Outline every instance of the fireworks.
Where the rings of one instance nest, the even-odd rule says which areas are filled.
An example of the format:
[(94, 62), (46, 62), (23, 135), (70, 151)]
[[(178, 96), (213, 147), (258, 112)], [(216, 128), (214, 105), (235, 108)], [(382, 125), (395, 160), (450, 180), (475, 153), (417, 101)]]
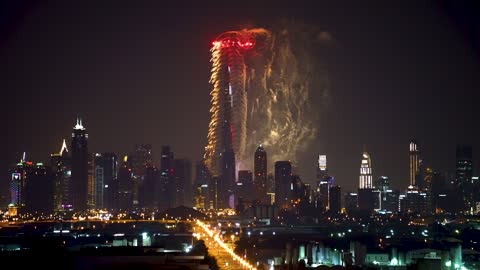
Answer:
[(266, 29), (247, 29), (249, 30), (233, 31), (222, 33), (212, 44), (211, 52), (212, 56), (211, 60), (212, 66), (210, 82), (213, 86), (211, 93), (211, 119), (207, 138), (209, 142), (205, 148), (205, 164), (213, 175), (219, 175), (219, 160), (222, 152), (232, 150), (235, 154), (237, 170), (250, 168), (253, 164), (253, 153), (259, 144), (263, 144), (271, 156), (270, 163), (280, 160), (296, 160), (298, 152), (307, 145), (315, 135), (316, 130), (308, 114), (310, 98), (309, 93), (311, 72), (308, 57), (302, 57), (293, 53), (291, 38), (286, 30), (275, 36)]

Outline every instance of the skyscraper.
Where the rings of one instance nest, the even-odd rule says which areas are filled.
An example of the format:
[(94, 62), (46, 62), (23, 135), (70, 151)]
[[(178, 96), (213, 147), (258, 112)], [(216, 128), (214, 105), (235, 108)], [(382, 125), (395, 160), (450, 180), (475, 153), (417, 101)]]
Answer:
[(61, 211), (72, 210), (71, 193), (70, 191), (71, 187), (71, 159), (69, 155), (65, 140), (64, 138), (61, 150), (57, 153), (51, 154), (51, 166), (54, 179), (54, 211)]
[[(96, 195), (97, 191), (95, 169), (95, 154), (88, 154), (87, 169), (87, 205), (88, 209), (95, 209), (96, 207)], [(103, 174), (102, 176), (102, 183), (103, 181)]]
[[(103, 153), (96, 156), (95, 162), (96, 172), (102, 176), (103, 184), (102, 190), (103, 196), (103, 208), (111, 209), (115, 207), (115, 199), (118, 186), (118, 162), (117, 157), (115, 153)], [(97, 182), (97, 189), (101, 188), (98, 180)]]
[(175, 191), (176, 193), (175, 198), (175, 202), (174, 206), (191, 206), (193, 203), (191, 199), (192, 195), (191, 196), (192, 184), (192, 164), (190, 160), (186, 159), (174, 159), (174, 175)]
[(238, 178), (236, 194), (238, 199), (241, 198), (245, 201), (250, 201), (254, 200), (257, 194), (254, 193), (254, 182), (252, 172), (247, 170), (242, 170), (238, 171)]
[(119, 169), (118, 176), (118, 186), (116, 200), (116, 206), (121, 209), (130, 209), (133, 205), (133, 182), (132, 169), (129, 160), (128, 156), (124, 156), (122, 164)]
[(75, 211), (85, 211), (87, 208), (87, 197), (88, 175), (88, 135), (86, 132), (86, 128), (83, 126), (81, 118), (77, 118), (76, 124), (73, 129), (71, 149), (72, 153), (72, 191), (72, 197), (73, 207)]
[(140, 198), (139, 198), (141, 191), (141, 187), (143, 184), (144, 178), (146, 171), (146, 167), (153, 167), (153, 155), (152, 146), (149, 144), (136, 144), (135, 147), (135, 151), (130, 156), (130, 161), (132, 168), (132, 175), (134, 183), (133, 194), (133, 201), (134, 205), (138, 205)]
[(328, 172), (327, 165), (327, 156), (325, 155), (319, 155), (318, 159), (317, 174), (317, 181), (322, 181), (325, 176), (327, 176)]
[(364, 151), (362, 155), (362, 156), (359, 181), (359, 188), (362, 189), (371, 189), (373, 188), (372, 175), (372, 164), (370, 155), (368, 152)]
[(161, 197), (160, 195), (159, 207), (162, 209), (172, 208), (175, 204), (177, 192), (176, 191), (176, 187), (174, 173), (174, 154), (171, 150), (169, 146), (162, 146), (161, 155), (161, 176), (160, 191)]
[(254, 160), (254, 185), (257, 199), (262, 201), (266, 201), (267, 185), (267, 154), (261, 143), (255, 151)]
[(469, 145), (457, 145), (456, 150), (456, 171), (455, 182), (457, 187), (460, 194), (463, 199), (463, 210), (468, 213), (473, 213), (476, 207), (475, 192), (474, 193), (475, 187), (474, 183), (472, 180), (473, 168), (473, 164), (472, 160), (473, 156), (472, 151), (472, 147)]
[(335, 186), (330, 187), (329, 192), (329, 212), (333, 214), (339, 214), (341, 210), (341, 187), (337, 185)]
[(410, 143), (409, 149), (410, 157), (410, 186), (414, 187), (418, 187), (417, 179), (419, 174), (420, 168), (420, 156), (419, 158), (420, 153), (418, 145), (416, 141), (412, 140)]
[(53, 176), (50, 169), (42, 163), (37, 163), (33, 169), (33, 170), (29, 172), (27, 177), (28, 181), (25, 187), (25, 207), (28, 213), (33, 213), (35, 212), (47, 214), (53, 211), (54, 204), (53, 200), (54, 196), (54, 189)]
[(290, 161), (276, 161), (275, 164), (275, 202), (278, 208), (288, 208), (288, 197), (291, 184), (292, 180), (292, 167)]
[(21, 208), (25, 206), (26, 194), (25, 195), (26, 190), (26, 186), (28, 182), (32, 172), (34, 168), (34, 164), (30, 161), (26, 161), (26, 154), (24, 153), (19, 163), (12, 169), (11, 174), (10, 190), (11, 202), (16, 208)]

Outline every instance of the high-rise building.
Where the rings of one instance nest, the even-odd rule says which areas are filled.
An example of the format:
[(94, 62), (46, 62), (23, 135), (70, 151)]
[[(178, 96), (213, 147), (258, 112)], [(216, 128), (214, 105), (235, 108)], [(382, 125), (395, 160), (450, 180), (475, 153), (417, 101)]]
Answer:
[[(90, 154), (89, 152), (88, 156), (87, 169), (87, 203), (88, 209), (95, 209), (96, 207), (96, 195), (97, 191), (96, 178), (95, 158), (95, 154)], [(103, 181), (103, 174), (102, 176), (102, 183)]]
[(359, 181), (359, 188), (362, 189), (371, 189), (373, 188), (372, 175), (372, 164), (370, 155), (368, 152), (364, 151), (362, 155), (362, 156)]
[(240, 199), (240, 198), (245, 201), (252, 201), (256, 198), (254, 191), (254, 184), (253, 175), (251, 171), (245, 170), (241, 170), (239, 171), (238, 172), (238, 178), (236, 192), (238, 199)]
[(135, 151), (132, 155), (132, 169), (135, 175), (139, 176), (143, 176), (145, 173), (145, 168), (153, 166), (153, 153), (151, 144), (137, 144), (135, 147)]
[(358, 209), (358, 195), (357, 193), (353, 193), (349, 192), (351, 193), (346, 193), (344, 197), (345, 201), (345, 207), (348, 214), (350, 214)]
[(199, 161), (196, 165), (196, 173), (195, 182), (194, 187), (195, 185), (195, 206), (200, 209), (204, 209), (209, 207), (209, 190), (208, 185), (210, 181), (210, 176), (208, 170), (203, 161)]
[(254, 160), (254, 183), (256, 194), (257, 199), (262, 200), (260, 201), (266, 202), (267, 185), (267, 154), (261, 143), (255, 151)]
[(341, 187), (337, 185), (335, 186), (330, 187), (329, 192), (329, 212), (333, 214), (339, 214), (341, 210)]
[(133, 175), (131, 165), (130, 165), (128, 156), (124, 156), (122, 164), (119, 169), (118, 176), (118, 186), (116, 200), (117, 200), (116, 204), (117, 208), (125, 210), (126, 209), (131, 209), (133, 205), (133, 186), (134, 188), (133, 179)]
[(71, 177), (72, 187), (71, 191), (73, 207), (75, 211), (85, 211), (87, 208), (87, 198), (88, 176), (88, 135), (86, 132), (86, 128), (83, 126), (81, 118), (77, 118), (76, 124), (73, 129), (71, 150), (72, 152), (72, 168)]
[(236, 175), (235, 154), (232, 150), (227, 150), (222, 153), (221, 158), (221, 175), (218, 183), (218, 193), (217, 200), (218, 198), (217, 204), (218, 203), (217, 207), (222, 209), (229, 208), (233, 208), (235, 207), (231, 202), (232, 195), (236, 180), (235, 179)]
[[(117, 191), (118, 185), (118, 162), (117, 157), (115, 153), (102, 153), (96, 155), (95, 160), (95, 176), (102, 177), (95, 180), (97, 188), (97, 196), (98, 200), (102, 200), (102, 206), (99, 205), (97, 201), (97, 208), (105, 208), (110, 209), (115, 208), (115, 199)], [(100, 195), (101, 192), (104, 195)]]
[(409, 147), (410, 159), (410, 186), (413, 187), (418, 187), (418, 185), (417, 181), (420, 170), (420, 151), (417, 142), (413, 139), (410, 143)]
[(142, 189), (142, 192), (140, 192), (139, 201), (141, 207), (152, 209), (158, 207), (159, 199), (163, 194), (159, 194), (160, 186), (159, 188), (160, 182), (160, 172), (155, 166), (151, 166), (146, 168)]
[(174, 161), (175, 193), (176, 191), (175, 200), (175, 206), (192, 206), (193, 203), (191, 199), (192, 197), (192, 164), (190, 160), (186, 159), (175, 159)]
[(333, 187), (334, 183), (334, 179), (333, 177), (328, 175), (329, 174), (323, 174), (323, 178), (318, 181), (317, 184), (317, 188), (316, 193), (318, 198), (319, 206), (322, 211), (324, 211), (328, 210), (329, 200), (329, 196), (330, 188)]
[(25, 206), (26, 201), (26, 186), (32, 174), (31, 173), (34, 168), (34, 164), (30, 161), (26, 161), (26, 154), (24, 153), (19, 163), (18, 162), (11, 172), (10, 190), (10, 194), (11, 204), (20, 209)]
[(94, 208), (99, 209), (105, 208), (109, 209), (114, 208), (114, 193), (116, 188), (117, 174), (117, 159), (115, 153), (96, 153), (94, 157), (94, 183), (93, 185), (94, 189), (92, 190), (94, 199)]
[(161, 197), (160, 195), (159, 208), (161, 209), (165, 209), (174, 207), (176, 200), (176, 194), (177, 196), (174, 172), (174, 154), (171, 150), (169, 146), (162, 146), (161, 155), (161, 165), (160, 172), (161, 176), (160, 191)]
[(65, 140), (64, 138), (62, 146), (59, 153), (51, 154), (51, 167), (54, 179), (54, 210), (58, 212), (72, 210), (71, 193), (70, 191), (71, 187), (71, 158), (69, 155)]
[(390, 189), (390, 184), (389, 177), (385, 176), (380, 176), (377, 180), (375, 187), (381, 191), (384, 192)]
[(134, 182), (133, 195), (133, 202), (135, 206), (138, 205), (140, 198), (139, 198), (141, 191), (141, 187), (143, 184), (144, 178), (146, 171), (146, 167), (153, 167), (153, 155), (152, 146), (149, 144), (138, 144), (135, 146), (135, 150), (130, 156), (130, 161), (132, 168), (132, 178)]
[(327, 156), (325, 155), (319, 155), (318, 160), (317, 172), (316, 177), (317, 177), (317, 181), (321, 181), (328, 175), (327, 162)]
[(469, 145), (457, 145), (456, 152), (456, 172), (455, 181), (456, 185), (461, 197), (463, 197), (463, 210), (468, 213), (473, 213), (476, 206), (475, 191), (474, 193), (475, 187), (473, 180), (472, 182), (473, 166), (473, 161), (472, 147)]
[(289, 204), (288, 203), (288, 196), (290, 187), (292, 180), (292, 166), (290, 161), (276, 161), (275, 164), (275, 202), (278, 208), (287, 208)]
[(54, 202), (53, 203), (54, 195), (54, 178), (51, 172), (50, 168), (46, 167), (43, 163), (37, 163), (33, 169), (33, 170), (28, 173), (29, 175), (27, 176), (28, 180), (25, 187), (25, 208), (28, 213), (41, 213), (48, 214), (53, 212)]

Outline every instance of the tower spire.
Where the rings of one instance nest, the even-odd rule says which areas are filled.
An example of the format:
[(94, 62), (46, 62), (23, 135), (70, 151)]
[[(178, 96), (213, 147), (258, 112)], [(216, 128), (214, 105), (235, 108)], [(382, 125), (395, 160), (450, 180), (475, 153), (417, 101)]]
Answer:
[(74, 126), (75, 131), (76, 130), (85, 130), (84, 126), (83, 126), (81, 117), (79, 116), (77, 116), (75, 128)]
[(59, 153), (61, 155), (63, 155), (64, 151), (68, 153), (68, 151), (65, 139), (63, 139), (63, 143), (61, 149)]

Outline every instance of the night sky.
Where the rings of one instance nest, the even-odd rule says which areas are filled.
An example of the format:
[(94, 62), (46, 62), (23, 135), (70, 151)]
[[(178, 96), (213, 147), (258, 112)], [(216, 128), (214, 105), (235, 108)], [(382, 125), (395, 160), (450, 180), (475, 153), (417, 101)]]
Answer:
[(346, 191), (357, 187), (362, 145), (365, 144), (372, 157), (374, 177), (389, 175), (395, 188), (406, 188), (408, 181), (408, 145), (411, 138), (418, 139), (425, 163), (443, 171), (453, 171), (455, 163), (455, 144), (460, 143), (473, 144), (476, 169), (480, 154), (479, 90), (480, 86), (480, 33), (479, 4), (463, 1), (436, 2), (424, 1), (330, 1), (294, 1), (289, 5), (276, 1), (229, 1), (230, 6), (214, 3), (201, 5), (177, 0), (174, 7), (158, 1), (69, 1), (5, 1), (0, 6), (0, 80), (3, 135), (0, 162), (0, 192), (7, 195), (8, 168), (18, 160), (21, 152), (26, 151), (29, 159), (49, 163), (49, 153), (60, 151), (62, 138), (69, 138), (77, 115), (82, 115), (89, 134), (89, 149), (93, 152), (115, 151), (120, 155), (131, 153), (136, 143), (152, 143), (158, 160), (161, 145), (171, 145), (176, 156), (200, 160), (205, 146), (209, 115), (210, 45), (220, 32), (248, 27), (272, 27), (282, 20), (304, 23), (331, 34), (333, 39), (326, 58), (330, 86), (327, 108), (320, 117), (318, 137), (305, 155), (311, 159), (298, 165), (300, 174), (306, 182), (312, 182), (317, 153), (327, 153), (329, 171)]

